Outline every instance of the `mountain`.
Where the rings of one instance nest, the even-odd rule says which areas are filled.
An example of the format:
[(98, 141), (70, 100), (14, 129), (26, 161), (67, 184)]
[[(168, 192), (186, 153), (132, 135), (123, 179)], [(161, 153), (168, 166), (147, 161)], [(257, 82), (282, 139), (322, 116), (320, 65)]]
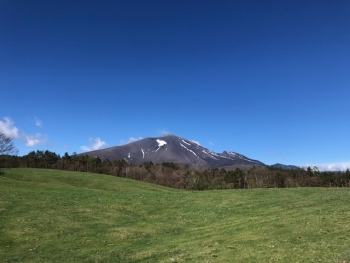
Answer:
[(269, 165), (271, 166), (269, 167), (278, 168), (289, 170), (292, 170), (299, 169), (299, 167), (294, 165), (286, 165), (278, 163), (277, 163), (273, 165)]
[(251, 159), (243, 155), (229, 151), (225, 151), (222, 153), (216, 153), (208, 149), (193, 141), (189, 140), (173, 135), (165, 135), (165, 136), (143, 139), (125, 145), (112, 147), (83, 153), (83, 155), (86, 155), (98, 157), (102, 159), (117, 160), (125, 159), (128, 163), (139, 164), (146, 162), (160, 163), (165, 162), (172, 162), (181, 165), (188, 165), (189, 167), (203, 169), (217, 168), (234, 169), (234, 168), (247, 169), (257, 166), (266, 166), (262, 162)]

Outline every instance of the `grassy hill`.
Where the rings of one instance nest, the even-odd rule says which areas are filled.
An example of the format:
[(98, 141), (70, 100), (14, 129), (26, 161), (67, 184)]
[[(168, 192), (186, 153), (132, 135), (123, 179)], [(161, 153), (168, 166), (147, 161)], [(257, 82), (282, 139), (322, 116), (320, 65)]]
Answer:
[(350, 188), (308, 188), (233, 190), (193, 192), (170, 189), (137, 181), (103, 175), (42, 169), (8, 169), (0, 178), (0, 262), (289, 262), (350, 262), (350, 211), (349, 206)]

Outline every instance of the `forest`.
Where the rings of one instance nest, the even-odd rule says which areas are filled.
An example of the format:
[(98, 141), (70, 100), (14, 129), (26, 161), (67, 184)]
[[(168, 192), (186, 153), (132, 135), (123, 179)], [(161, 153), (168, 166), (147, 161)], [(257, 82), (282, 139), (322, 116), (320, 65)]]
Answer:
[(103, 159), (74, 153), (70, 156), (67, 152), (63, 156), (47, 150), (45, 151), (36, 150), (31, 152), (24, 156), (6, 155), (0, 155), (0, 168), (45, 168), (72, 171), (89, 172), (109, 175), (133, 179), (173, 188), (191, 190), (230, 189), (269, 188), (304, 187), (350, 187), (350, 173), (349, 169), (345, 171), (323, 172), (318, 170), (317, 167), (309, 167), (306, 169), (289, 169), (274, 168), (269, 166), (263, 167), (254, 167), (248, 170), (242, 170), (237, 168), (233, 170), (217, 169), (207, 169), (203, 170), (193, 169), (188, 166), (180, 166), (175, 163), (169, 162), (158, 163), (148, 162), (138, 165), (128, 163), (124, 160), (113, 160)]

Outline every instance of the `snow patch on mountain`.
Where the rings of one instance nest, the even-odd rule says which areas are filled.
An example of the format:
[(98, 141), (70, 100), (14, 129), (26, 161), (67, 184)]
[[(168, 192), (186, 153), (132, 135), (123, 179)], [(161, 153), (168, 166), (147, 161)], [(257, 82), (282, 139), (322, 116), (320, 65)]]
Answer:
[(240, 157), (237, 153), (233, 152), (228, 152), (228, 154), (234, 157)]
[(217, 157), (221, 157), (221, 158), (223, 157), (211, 151), (208, 153), (210, 154)]
[[(227, 159), (232, 160), (232, 159), (222, 155), (216, 153), (212, 151), (208, 151), (210, 152), (204, 152), (207, 153), (209, 155), (211, 155), (214, 159), (219, 160), (219, 159), (218, 158), (224, 158)], [(214, 157), (219, 157), (217, 158)]]
[(141, 147), (141, 151), (143, 155), (142, 159), (144, 159), (144, 154), (145, 154), (142, 148)]
[(189, 149), (181, 143), (180, 142), (180, 146), (184, 148), (194, 154), (194, 155), (198, 157), (198, 155), (193, 151)]
[(167, 144), (167, 142), (163, 140), (158, 139), (156, 140), (158, 144), (158, 147), (156, 151), (154, 152), (157, 152), (160, 148), (161, 147)]
[(157, 140), (158, 146), (159, 147), (166, 145), (168, 143), (166, 141), (157, 139), (156, 142)]
[(255, 161), (247, 158), (240, 154), (238, 154), (234, 152), (227, 152), (229, 155), (235, 158), (238, 158), (246, 161), (256, 163), (260, 163), (257, 161)]
[(192, 145), (184, 140), (182, 140), (182, 142), (190, 146)]
[(198, 145), (198, 146), (202, 146), (201, 145), (198, 141), (192, 140), (190, 141)]
[(204, 150), (202, 150), (202, 152), (208, 155), (212, 158), (216, 160), (220, 160), (219, 159), (213, 156), (213, 155), (208, 152)]

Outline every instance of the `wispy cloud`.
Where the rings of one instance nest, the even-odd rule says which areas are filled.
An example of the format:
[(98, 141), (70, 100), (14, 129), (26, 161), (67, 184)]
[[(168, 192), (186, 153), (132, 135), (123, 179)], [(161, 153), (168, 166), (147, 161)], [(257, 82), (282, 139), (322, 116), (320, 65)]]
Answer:
[(345, 171), (348, 169), (350, 169), (350, 161), (348, 162), (335, 163), (321, 164), (310, 164), (302, 166), (305, 168), (309, 167), (313, 167), (315, 166), (317, 167), (319, 171)]
[(43, 125), (42, 121), (38, 118), (36, 116), (35, 118), (35, 123), (37, 127), (42, 127)]
[(126, 144), (137, 141), (143, 139), (143, 137), (139, 137), (141, 136), (137, 137), (131, 137), (127, 140), (121, 140), (120, 143), (122, 144)]
[(89, 141), (89, 146), (81, 146), (80, 149), (84, 151), (89, 151), (98, 150), (104, 147), (105, 146), (107, 146), (107, 144), (104, 140), (103, 142), (99, 137), (95, 138), (90, 138)]
[(4, 121), (1, 121), (0, 119), (0, 131), (4, 133), (7, 137), (12, 138), (16, 138), (20, 137), (19, 134), (19, 130), (18, 128), (14, 126), (14, 123), (10, 118), (6, 117), (5, 116)]
[(4, 121), (0, 121), (0, 131), (4, 133), (7, 137), (12, 138), (18, 138), (24, 141), (26, 146), (28, 147), (32, 147), (41, 144), (46, 144), (47, 142), (47, 136), (39, 133), (33, 134), (27, 134), (24, 132), (20, 132), (20, 130), (15, 126), (13, 121), (9, 118), (5, 116)]
[(213, 146), (215, 144), (211, 141), (208, 142), (210, 146)]
[(39, 133), (37, 133), (33, 135), (29, 135), (23, 134), (23, 138), (25, 141), (26, 146), (31, 147), (41, 144), (46, 144), (47, 142), (47, 137)]

